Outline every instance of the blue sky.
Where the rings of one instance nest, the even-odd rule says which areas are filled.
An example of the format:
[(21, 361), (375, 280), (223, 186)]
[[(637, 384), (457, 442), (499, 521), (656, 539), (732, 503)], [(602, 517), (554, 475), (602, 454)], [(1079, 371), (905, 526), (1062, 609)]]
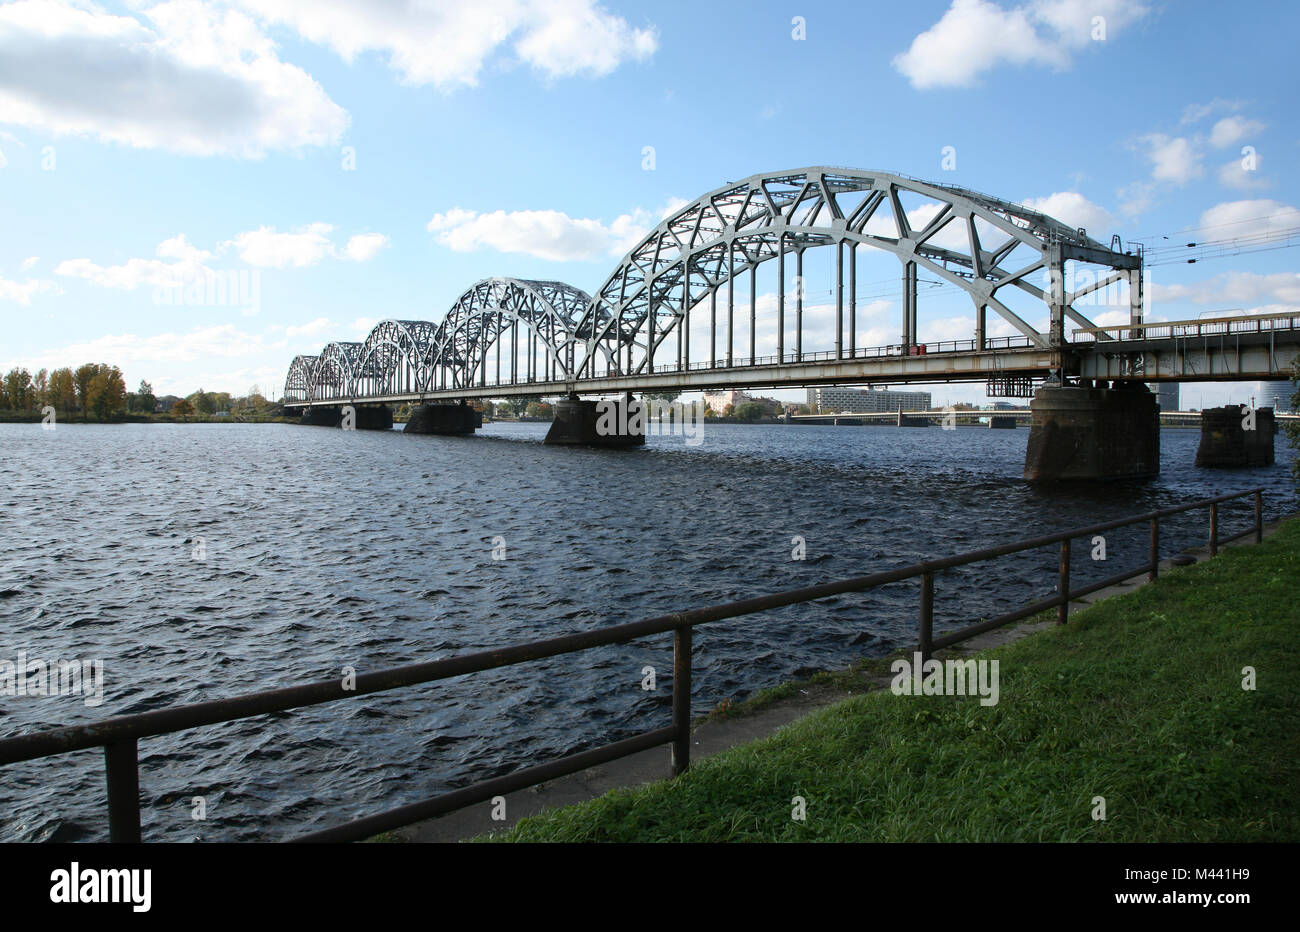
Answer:
[[(752, 173), (820, 164), (891, 170), (1031, 204), (1108, 242), (1113, 233), (1157, 247), (1298, 228), (1295, 34), (1300, 33), (1300, 4), (1108, 0), (964, 0), (904, 3), (658, 3), (486, 0), (464, 5), (348, 0), (80, 4), (51, 0), (0, 3), (0, 368), (118, 363), (132, 388), (144, 377), (159, 393), (279, 387), (290, 360), (331, 340), (361, 340), (374, 322), (389, 317), (437, 320), (474, 281), (495, 275), (562, 280), (595, 292), (627, 249), (671, 207)], [(1300, 307), (1295, 250), (1279, 249), (1149, 269), (1150, 318), (1182, 319), (1231, 308), (1262, 311)], [(922, 339), (968, 339), (974, 318), (922, 295)], [(1184, 407), (1249, 400), (1253, 385), (1185, 386)], [(226, 296), (183, 292), (204, 268), (216, 272)], [(983, 386), (938, 386), (935, 400), (983, 400)], [(889, 308), (881, 307), (881, 334), (898, 330)], [(1120, 311), (1081, 308), (1103, 324)]]

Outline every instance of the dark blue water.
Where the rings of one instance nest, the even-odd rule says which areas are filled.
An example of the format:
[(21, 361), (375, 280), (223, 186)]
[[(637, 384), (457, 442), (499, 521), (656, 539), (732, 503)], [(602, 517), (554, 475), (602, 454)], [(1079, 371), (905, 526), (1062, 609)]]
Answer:
[[(469, 439), (272, 425), (0, 426), (0, 661), (28, 658), (103, 660), (104, 702), (91, 708), (81, 696), (0, 696), (0, 734), (6, 735), (343, 675), (561, 634), (863, 573), (1264, 484), (1267, 517), (1294, 511), (1285, 438), (1272, 468), (1226, 472), (1195, 469), (1196, 430), (1163, 431), (1161, 477), (1145, 483), (1036, 488), (1019, 480), (1028, 431), (706, 425), (701, 446), (655, 436), (642, 451), (603, 451), (543, 446), (543, 424), (494, 424)], [(669, 723), (671, 640), (666, 637), (336, 704), (143, 741), (140, 748), (144, 831), (152, 839), (273, 840), (402, 804), (533, 762)], [(916, 582), (706, 626), (695, 634), (695, 712), (815, 668), (835, 668), (915, 642)], [(96, 751), (6, 767), (0, 794), (1, 840), (106, 839), (102, 757)], [(1048, 549), (941, 576), (937, 583), (936, 630), (989, 616), (1052, 593), (1058, 555)], [(1099, 577), (1144, 561), (1147, 529), (1108, 535), (1105, 565), (1076, 543), (1075, 575)], [(1164, 527), (1165, 555), (1204, 540), (1203, 512)], [(1223, 512), (1225, 533), (1247, 526), (1252, 515), (1246, 503)], [(661, 673), (657, 693), (639, 688), (645, 664)], [(207, 820), (190, 818), (196, 795), (206, 798)], [(794, 537), (806, 541), (806, 560), (791, 560)], [(504, 540), (505, 560), (492, 559), (495, 538)]]

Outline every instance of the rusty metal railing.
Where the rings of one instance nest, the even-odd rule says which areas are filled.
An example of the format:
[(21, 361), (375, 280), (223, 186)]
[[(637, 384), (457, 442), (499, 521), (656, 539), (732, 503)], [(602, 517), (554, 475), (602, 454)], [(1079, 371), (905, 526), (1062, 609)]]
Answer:
[[(1026, 617), (1055, 608), (1058, 623), (1067, 624), (1070, 602), (1087, 594), (1143, 574), (1154, 581), (1159, 571), (1160, 520), (1200, 508), (1209, 508), (1208, 546), (1212, 555), (1223, 545), (1251, 534), (1262, 541), (1262, 487), (1147, 513), (866, 575), (570, 635), (357, 675), (353, 689), (331, 680), (111, 718), (98, 723), (54, 729), (0, 740), (0, 766), (98, 747), (104, 749), (110, 839), (114, 842), (141, 841), (138, 743), (142, 739), (456, 677), (672, 632), (673, 637), (672, 724), (605, 745), (292, 839), (315, 842), (359, 840), (665, 744), (672, 744), (672, 774), (681, 775), (690, 765), (691, 636), (696, 626), (921, 577), (918, 649), (927, 660), (933, 652)], [(1056, 544), (1061, 550), (1055, 594), (994, 618), (933, 637), (935, 574), (953, 568)], [(1145, 522), (1149, 523), (1149, 554), (1144, 564), (1073, 590), (1070, 581), (1070, 541)], [(1219, 536), (1219, 504), (1254, 495), (1254, 525), (1228, 537)]]

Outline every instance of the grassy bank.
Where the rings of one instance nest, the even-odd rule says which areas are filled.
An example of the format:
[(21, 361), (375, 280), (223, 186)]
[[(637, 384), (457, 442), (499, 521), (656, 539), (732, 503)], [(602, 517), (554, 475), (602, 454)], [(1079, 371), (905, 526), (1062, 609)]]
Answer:
[[(1300, 614), (1293, 582), (1300, 577), (1300, 520), (1291, 520), (1260, 546), (1229, 549), (1210, 562), (1168, 572), (1157, 583), (1072, 614), (1071, 623), (979, 655), (999, 661), (1000, 702), (983, 707), (976, 697), (896, 696), (886, 691), (855, 697), (810, 715), (773, 736), (701, 761), (683, 778), (611, 793), (590, 802), (525, 819), (503, 838), (518, 841), (1067, 841), (1253, 841), (1300, 840)], [(791, 819), (794, 796), (806, 799), (806, 821)], [(1246, 665), (1256, 670), (1257, 689), (1241, 688)], [(1092, 819), (1097, 796), (1105, 798), (1106, 820)]]

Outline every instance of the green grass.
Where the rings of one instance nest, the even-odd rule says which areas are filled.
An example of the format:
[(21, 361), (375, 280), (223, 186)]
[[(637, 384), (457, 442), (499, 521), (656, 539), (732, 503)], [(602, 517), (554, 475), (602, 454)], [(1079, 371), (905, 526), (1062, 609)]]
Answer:
[[(1048, 630), (978, 656), (1000, 660), (1000, 703), (987, 708), (974, 697), (908, 697), (882, 691), (852, 698), (813, 713), (770, 737), (700, 761), (686, 775), (525, 819), (502, 838), (515, 841), (1272, 841), (1300, 839), (1300, 618), (1295, 585), (1300, 576), (1300, 520), (1291, 520), (1260, 546), (1231, 548), (1212, 561), (1165, 573), (1157, 583), (1073, 613), (1067, 628)], [(793, 796), (806, 798), (807, 821), (791, 820)], [(1104, 796), (1107, 819), (1095, 822), (1091, 816), (1094, 796)], [(1242, 689), (1242, 667), (1257, 670), (1257, 690)]]

